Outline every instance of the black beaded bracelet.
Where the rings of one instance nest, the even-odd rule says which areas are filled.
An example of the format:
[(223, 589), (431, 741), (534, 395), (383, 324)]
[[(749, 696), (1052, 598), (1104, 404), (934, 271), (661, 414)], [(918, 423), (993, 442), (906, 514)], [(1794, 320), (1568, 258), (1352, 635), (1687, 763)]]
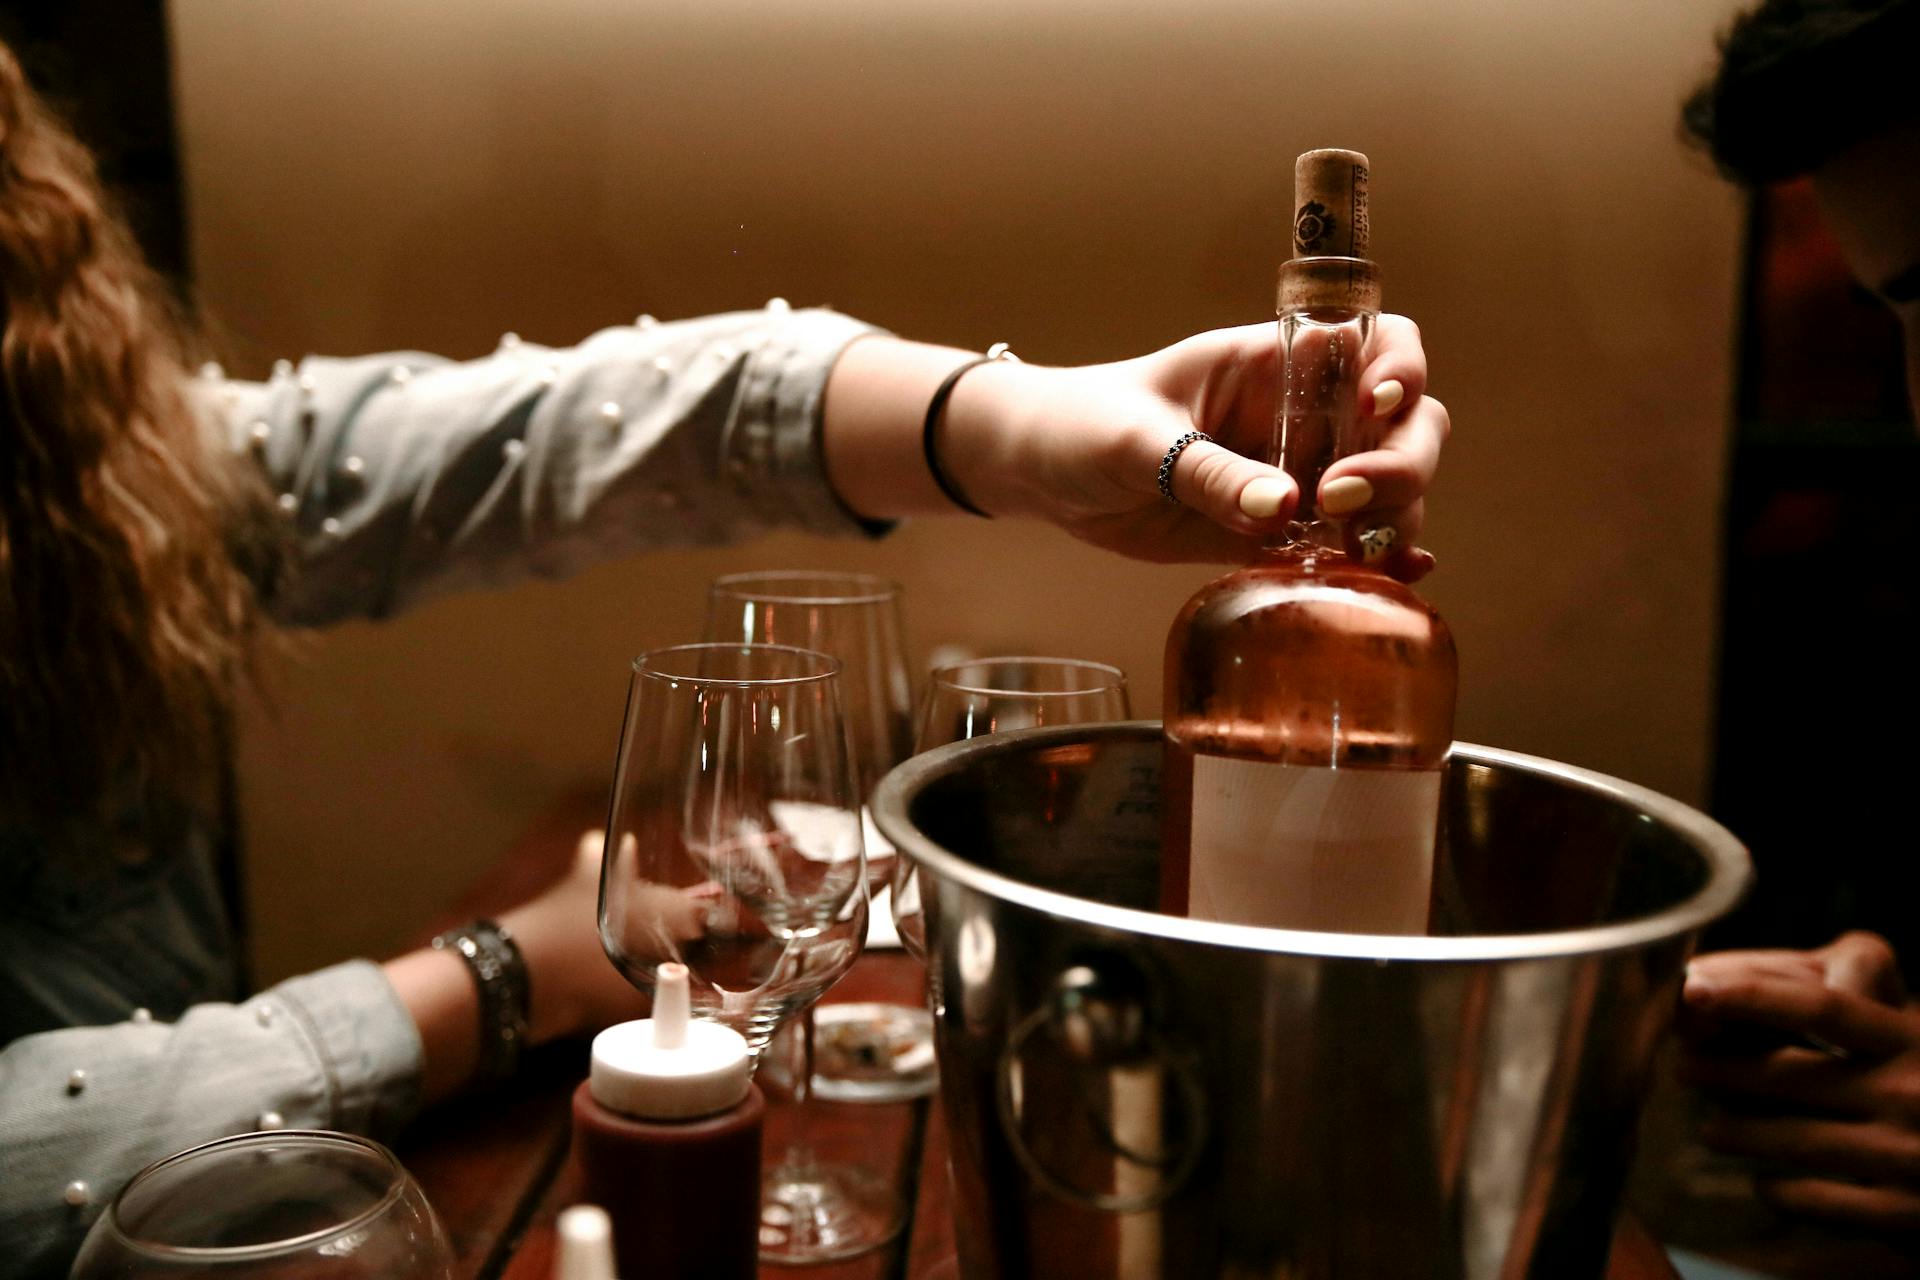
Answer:
[(437, 935), (430, 944), (437, 950), (453, 950), (462, 957), (474, 979), (479, 999), (480, 1028), (478, 1082), (484, 1085), (497, 1084), (513, 1075), (526, 1039), (530, 1001), (530, 979), (524, 957), (509, 931), (491, 919), (481, 919)]
[(1005, 343), (996, 343), (983, 355), (961, 364), (946, 376), (931, 397), (923, 425), (923, 450), (929, 474), (946, 497), (962, 510), (983, 518), (991, 518), (990, 514), (969, 499), (945, 470), (939, 459), (935, 442), (936, 431), (947, 402), (961, 377), (980, 365), (1001, 360), (1019, 361)]

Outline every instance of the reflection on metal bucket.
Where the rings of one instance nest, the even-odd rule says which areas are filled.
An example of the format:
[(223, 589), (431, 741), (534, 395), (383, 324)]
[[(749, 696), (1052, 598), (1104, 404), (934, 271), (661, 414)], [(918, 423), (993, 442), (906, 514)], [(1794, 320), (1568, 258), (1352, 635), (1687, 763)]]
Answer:
[(1436, 936), (1407, 938), (1289, 932), (1171, 918), (1150, 912), (1158, 881), (1158, 725), (1143, 723), (1028, 731), (958, 743), (910, 760), (883, 781), (873, 807), (880, 830), (922, 867), (943, 1093), (951, 1136), (962, 1270), (972, 1277), (1224, 1276), (1286, 1280), (1574, 1280), (1602, 1275), (1647, 1074), (1698, 930), (1734, 905), (1751, 874), (1745, 850), (1722, 828), (1676, 802), (1598, 775), (1521, 756), (1460, 746), (1449, 768), (1436, 887)]

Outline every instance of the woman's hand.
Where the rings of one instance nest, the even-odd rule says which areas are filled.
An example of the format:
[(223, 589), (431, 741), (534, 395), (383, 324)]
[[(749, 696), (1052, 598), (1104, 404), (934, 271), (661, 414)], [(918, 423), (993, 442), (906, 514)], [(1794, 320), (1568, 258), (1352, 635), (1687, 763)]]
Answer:
[(1699, 1135), (1711, 1149), (1756, 1160), (1760, 1194), (1781, 1209), (1920, 1243), (1920, 1012), (1908, 1004), (1893, 949), (1879, 936), (1856, 931), (1817, 951), (1733, 951), (1700, 957), (1689, 968), (1680, 1023), (1685, 1050), (1680, 1076), (1718, 1105)]
[[(932, 446), (941, 468), (969, 501), (989, 514), (1044, 519), (1091, 543), (1141, 560), (1242, 562), (1292, 515), (1299, 497), (1286, 473), (1253, 459), (1266, 455), (1274, 426), (1279, 358), (1277, 325), (1269, 322), (1198, 335), (1141, 358), (1103, 365), (1056, 369), (1001, 359), (966, 368), (937, 419)], [(876, 519), (959, 511), (930, 475), (922, 427), (934, 387), (978, 354), (875, 335), (853, 343), (840, 355), (826, 387), (821, 446), (829, 483), (851, 511)], [(1359, 411), (1383, 423), (1380, 447), (1330, 466), (1318, 494), (1324, 513), (1347, 520), (1350, 552), (1362, 554), (1358, 536), (1365, 531), (1383, 569), (1409, 582), (1431, 570), (1433, 557), (1414, 546), (1423, 524), (1424, 499), (1450, 428), (1445, 407), (1426, 395), (1427, 367), (1417, 328), (1403, 316), (1381, 316), (1360, 382)], [(1171, 445), (1192, 430), (1213, 437), (1180, 452), (1169, 481), (1177, 504), (1158, 493), (1158, 471)]]
[(598, 893), (604, 836), (592, 830), (581, 836), (568, 872), (534, 898), (498, 916), (500, 923), (514, 935), (528, 966), (530, 992), (529, 1037), (535, 1044), (559, 1037), (594, 1033), (614, 1023), (642, 1016), (644, 1004), (639, 994), (620, 974), (602, 949), (597, 922)]
[[(536, 1044), (567, 1036), (593, 1034), (615, 1023), (642, 1016), (645, 1004), (601, 949), (597, 917), (598, 889), (604, 839), (597, 831), (581, 835), (565, 872), (536, 896), (498, 915), (497, 920), (513, 937), (527, 966), (529, 1001), (527, 1039)], [(422, 1048), (422, 1095), (430, 1103), (451, 1095), (468, 1085), (480, 1063), (478, 995), (466, 963), (451, 951), (425, 947), (388, 960), (382, 968), (419, 1031)], [(686, 936), (697, 936), (700, 889), (687, 891)]]
[[(991, 513), (1045, 518), (1090, 543), (1140, 559), (1160, 561), (1240, 561), (1292, 515), (1299, 496), (1286, 473), (1253, 459), (1266, 453), (1274, 423), (1279, 353), (1275, 325), (1270, 322), (1201, 334), (1139, 359), (1098, 366), (1052, 369), (1000, 361), (971, 370), (956, 387), (940, 439), (944, 463), (966, 493)], [(1426, 395), (1427, 366), (1416, 325), (1402, 316), (1381, 316), (1372, 357), (1361, 374), (1360, 411), (1386, 423), (1379, 448), (1341, 460), (1322, 478), (1319, 499), (1327, 513), (1347, 520), (1350, 534), (1392, 527), (1392, 549), (1379, 563), (1397, 577), (1413, 582), (1432, 568), (1432, 556), (1415, 546), (1424, 519), (1424, 499), (1451, 427), (1445, 407)], [(1157, 490), (1157, 472), (1170, 445), (1193, 429), (1213, 437), (1181, 451), (1169, 482), (1178, 504), (1166, 502)]]

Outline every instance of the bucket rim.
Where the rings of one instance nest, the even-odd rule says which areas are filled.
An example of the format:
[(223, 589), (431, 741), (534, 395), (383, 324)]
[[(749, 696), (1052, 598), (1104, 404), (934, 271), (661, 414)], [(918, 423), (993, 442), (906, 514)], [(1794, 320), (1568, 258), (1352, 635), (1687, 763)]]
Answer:
[(896, 849), (935, 876), (952, 880), (982, 895), (1080, 925), (1187, 943), (1247, 951), (1381, 962), (1472, 962), (1563, 958), (1635, 949), (1694, 933), (1729, 912), (1751, 888), (1752, 860), (1744, 844), (1721, 824), (1690, 806), (1642, 786), (1584, 768), (1500, 748), (1454, 742), (1450, 759), (1542, 776), (1611, 799), (1680, 834), (1699, 851), (1709, 867), (1705, 883), (1691, 895), (1651, 915), (1570, 930), (1462, 936), (1351, 934), (1274, 928), (1189, 919), (1105, 903), (1031, 885), (977, 865), (931, 842), (908, 817), (911, 799), (937, 780), (961, 772), (982, 756), (1111, 738), (1162, 741), (1158, 719), (1092, 724), (1052, 726), (1008, 731), (947, 744), (908, 759), (883, 776), (870, 801), (874, 824)]

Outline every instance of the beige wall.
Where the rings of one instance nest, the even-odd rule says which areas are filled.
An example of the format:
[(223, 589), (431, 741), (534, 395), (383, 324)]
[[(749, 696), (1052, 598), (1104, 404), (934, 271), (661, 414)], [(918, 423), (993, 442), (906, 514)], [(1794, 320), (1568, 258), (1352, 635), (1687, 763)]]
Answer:
[[(1427, 540), (1443, 563), (1428, 592), (1455, 625), (1464, 658), (1460, 736), (1593, 765), (1692, 799), (1703, 786), (1737, 203), (1675, 145), (1674, 103), (1707, 62), (1719, 5), (1386, 0), (1332, 6), (1256, 0), (699, 0), (175, 0), (174, 21), (194, 245), (205, 303), (229, 330), (237, 369), (257, 373), (275, 356), (406, 347), (477, 356), (504, 330), (559, 343), (645, 310), (669, 317), (788, 299), (832, 305), (912, 336), (980, 347), (1004, 339), (1029, 359), (1063, 363), (1136, 354), (1197, 329), (1269, 316), (1296, 151), (1350, 145), (1373, 156), (1376, 240), (1393, 308), (1418, 317), (1456, 425)], [(607, 565), (571, 583), (444, 601), (390, 624), (339, 628), (287, 665), (277, 718), (254, 724), (245, 759), (263, 969), (271, 976), (352, 950), (382, 951), (493, 854), (559, 785), (608, 775), (629, 655), (694, 634), (704, 580), (738, 567), (836, 565), (886, 572), (906, 584), (911, 643), (1065, 652), (1119, 662), (1131, 673), (1139, 712), (1158, 713), (1163, 627), (1205, 569), (1137, 567), (1033, 526), (937, 521), (872, 546), (790, 539)]]

